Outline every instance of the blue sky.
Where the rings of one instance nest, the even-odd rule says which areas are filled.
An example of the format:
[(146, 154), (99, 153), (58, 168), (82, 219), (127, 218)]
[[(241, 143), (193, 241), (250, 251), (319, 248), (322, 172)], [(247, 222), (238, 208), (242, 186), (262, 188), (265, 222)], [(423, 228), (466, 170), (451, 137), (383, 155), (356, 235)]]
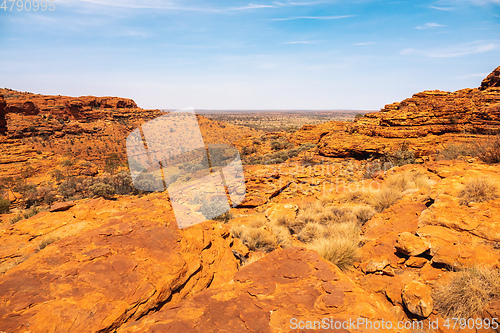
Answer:
[(147, 0), (112, 1), (108, 0), (53, 0), (54, 11), (19, 11), (7, 1), (7, 11), (0, 10), (0, 87), (45, 94), (119, 96), (132, 98), (143, 108), (181, 108), (189, 106), (200, 109), (380, 109), (386, 104), (401, 100), (423, 90), (438, 89), (450, 91), (479, 86), (482, 79), (500, 64), (500, 0), (467, 0), (395, 1), (359, 0), (350, 1), (258, 0), (247, 1)]

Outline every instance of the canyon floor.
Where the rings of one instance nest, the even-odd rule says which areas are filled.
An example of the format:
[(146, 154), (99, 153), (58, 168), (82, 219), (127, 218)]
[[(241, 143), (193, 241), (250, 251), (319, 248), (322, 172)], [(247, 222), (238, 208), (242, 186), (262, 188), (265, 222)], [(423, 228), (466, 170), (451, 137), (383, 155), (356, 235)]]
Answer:
[[(134, 188), (126, 161), (126, 138), (135, 128), (164, 114), (161, 110), (142, 110), (130, 99), (114, 97), (80, 97), (48, 96), (0, 88), (0, 332), (316, 332), (500, 332), (500, 70), (499, 66), (478, 87), (451, 92), (425, 91), (349, 121), (328, 121), (294, 130), (272, 132), (196, 116), (205, 143), (223, 143), (237, 146), (243, 163), (246, 192), (244, 201), (214, 219), (183, 229), (178, 227), (168, 192), (146, 192)], [(193, 209), (208, 209), (204, 203), (193, 203)]]

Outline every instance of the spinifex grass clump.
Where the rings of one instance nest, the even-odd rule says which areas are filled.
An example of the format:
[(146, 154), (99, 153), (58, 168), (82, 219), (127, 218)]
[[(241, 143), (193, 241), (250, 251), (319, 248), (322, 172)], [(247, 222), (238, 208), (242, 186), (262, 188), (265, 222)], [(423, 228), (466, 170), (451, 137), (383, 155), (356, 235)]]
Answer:
[(500, 296), (500, 273), (498, 269), (493, 269), (482, 267), (471, 267), (460, 271), (448, 284), (438, 287), (434, 295), (435, 308), (444, 316), (452, 318), (470, 318), (482, 312), (485, 306), (494, 298)]
[(500, 135), (494, 135), (496, 136), (491, 136), (484, 140), (479, 141), (474, 145), (474, 149), (476, 152), (479, 159), (484, 162), (489, 164), (500, 163)]
[(483, 177), (477, 177), (469, 180), (465, 185), (459, 194), (461, 204), (465, 205), (471, 202), (485, 202), (493, 200), (499, 197), (499, 188), (493, 180)]

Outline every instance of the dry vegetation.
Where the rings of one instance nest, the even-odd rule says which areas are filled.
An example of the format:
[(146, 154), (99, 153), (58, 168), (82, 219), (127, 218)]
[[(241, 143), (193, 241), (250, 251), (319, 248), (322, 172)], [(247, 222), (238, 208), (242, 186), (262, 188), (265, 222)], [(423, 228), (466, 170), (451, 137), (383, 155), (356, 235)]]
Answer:
[(436, 291), (434, 295), (435, 308), (442, 314), (447, 317), (454, 318), (471, 318), (475, 315), (481, 313), (485, 306), (495, 297), (500, 296), (500, 273), (498, 269), (491, 269), (483, 267), (471, 267), (457, 273), (457, 274), (448, 284), (440, 286)]
[(353, 120), (358, 111), (320, 111), (298, 112), (276, 111), (257, 112), (247, 111), (240, 111), (236, 112), (199, 112), (209, 119), (236, 125), (246, 126), (265, 131), (294, 131), (299, 129), (304, 125), (315, 125), (334, 120), (345, 121)]
[(426, 175), (419, 171), (414, 170), (397, 173), (388, 177), (383, 188), (377, 191), (361, 190), (346, 193), (340, 197), (323, 197), (316, 201), (300, 207), (296, 217), (292, 219), (282, 215), (274, 222), (255, 222), (248, 226), (240, 225), (232, 227), (232, 235), (239, 238), (252, 250), (267, 252), (274, 250), (278, 245), (285, 247), (290, 246), (294, 238), (317, 252), (324, 258), (344, 269), (348, 268), (357, 258), (357, 250), (361, 241), (360, 228), (377, 213), (389, 207), (406, 194), (418, 189), (430, 187), (433, 183)]
[(443, 147), (443, 149), (438, 150), (438, 158), (447, 160), (462, 159), (469, 157), (476, 157), (484, 163), (493, 164), (500, 163), (500, 135), (492, 135), (482, 139), (466, 143), (458, 144), (451, 143)]
[(483, 177), (476, 177), (478, 178), (473, 178), (466, 182), (463, 188), (459, 193), (460, 201), (461, 205), (466, 205), (471, 202), (487, 202), (495, 199), (499, 197), (499, 188), (493, 180)]

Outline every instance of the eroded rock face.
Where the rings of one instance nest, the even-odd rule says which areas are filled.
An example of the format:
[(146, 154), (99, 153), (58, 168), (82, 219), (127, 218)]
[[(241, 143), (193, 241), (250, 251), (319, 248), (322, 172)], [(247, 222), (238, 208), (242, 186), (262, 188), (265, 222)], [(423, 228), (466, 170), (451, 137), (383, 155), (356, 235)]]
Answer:
[(229, 280), (237, 270), (237, 262), (231, 251), (232, 240), (227, 229), (217, 224), (204, 223), (185, 230), (178, 230), (175, 226), (174, 217), (165, 195), (153, 195), (148, 198), (123, 199), (116, 202), (101, 200), (90, 200), (61, 212), (45, 212), (14, 225), (0, 234), (2, 263), (21, 254), (26, 259), (0, 277), (0, 331), (13, 332), (110, 332), (128, 321), (136, 319), (166, 303), (173, 304), (212, 285), (216, 286)]
[(330, 157), (344, 157), (367, 158), (371, 156), (379, 156), (387, 152), (397, 149), (404, 141), (410, 145), (417, 157), (427, 155), (436, 150), (436, 143), (446, 142), (444, 134), (461, 133), (465, 132), (475, 134), (491, 134), (500, 133), (500, 66), (483, 81), (482, 88), (464, 89), (453, 92), (448, 92), (436, 90), (420, 92), (405, 100), (387, 105), (379, 112), (369, 113), (351, 123), (334, 121), (316, 126), (308, 125), (291, 135), (289, 141), (295, 144), (310, 142), (318, 144), (320, 155)]
[[(366, 319), (397, 321), (395, 315), (383, 305), (377, 295), (368, 294), (358, 287), (334, 265), (322, 259), (313, 251), (295, 247), (273, 252), (264, 258), (243, 268), (234, 276), (233, 281), (216, 288), (210, 288), (189, 299), (171, 307), (166, 307), (154, 314), (148, 315), (138, 322), (123, 326), (118, 332), (259, 332), (281, 332), (294, 330), (294, 323), (304, 321), (303, 328), (307, 325), (305, 321), (320, 321), (324, 318), (330, 318), (341, 321), (358, 318), (361, 312)], [(361, 327), (357, 329), (347, 329), (342, 332), (368, 332), (372, 330)]]
[(499, 66), (482, 81), (480, 88), (480, 90), (483, 90), (494, 87), (500, 87), (500, 66)]
[(5, 116), (5, 110), (6, 102), (3, 96), (1, 94), (0, 97), (0, 134), (2, 134), (6, 132), (7, 130), (7, 122)]

